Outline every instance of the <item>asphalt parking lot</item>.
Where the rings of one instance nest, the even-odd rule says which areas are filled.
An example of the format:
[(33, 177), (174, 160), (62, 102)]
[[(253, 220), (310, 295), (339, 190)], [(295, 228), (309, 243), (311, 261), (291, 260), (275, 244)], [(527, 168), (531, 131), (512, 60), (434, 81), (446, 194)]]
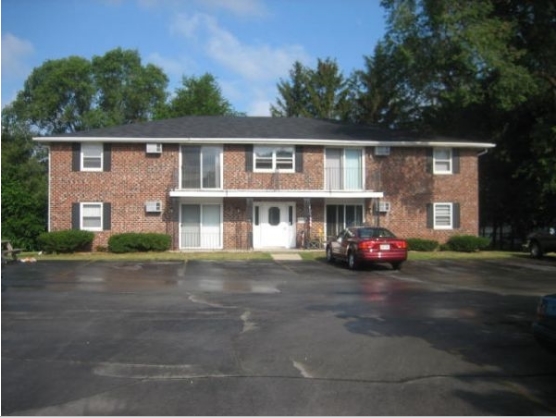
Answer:
[(540, 348), (529, 332), (539, 295), (556, 292), (556, 262), (518, 258), (504, 260), (408, 262), (400, 272), (381, 265), (352, 273), (341, 264), (330, 265), (320, 261), (61, 262), (20, 263), (2, 268), (2, 282), (8, 288), (2, 294), (2, 415), (556, 415), (556, 356)]

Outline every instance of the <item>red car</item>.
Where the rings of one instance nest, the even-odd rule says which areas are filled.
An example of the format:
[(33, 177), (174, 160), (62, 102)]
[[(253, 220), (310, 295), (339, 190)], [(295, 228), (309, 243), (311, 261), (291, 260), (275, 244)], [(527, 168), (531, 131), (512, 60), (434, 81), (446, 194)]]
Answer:
[(403, 239), (397, 238), (392, 232), (387, 229), (379, 227), (375, 227), (360, 226), (358, 227), (350, 227), (344, 230), (335, 238), (329, 241), (326, 246), (326, 257), (327, 261), (332, 262), (337, 259), (346, 260), (350, 269), (357, 269), (361, 263), (365, 262), (376, 263), (390, 263), (395, 270), (400, 269), (403, 262), (407, 260), (407, 242)]

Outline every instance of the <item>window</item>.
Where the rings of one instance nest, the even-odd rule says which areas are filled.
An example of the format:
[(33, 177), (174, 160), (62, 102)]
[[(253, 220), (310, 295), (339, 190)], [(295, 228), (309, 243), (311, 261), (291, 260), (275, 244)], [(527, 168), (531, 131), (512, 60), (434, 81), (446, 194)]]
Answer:
[(441, 203), (428, 204), (427, 209), (427, 227), (435, 229), (456, 229), (460, 227), (460, 207), (459, 203), (443, 202)]
[(448, 148), (435, 148), (433, 151), (433, 165), (435, 174), (452, 174), (453, 170), (452, 169), (452, 149)]
[(347, 227), (351, 226), (360, 225), (363, 223), (363, 205), (326, 205), (326, 232), (328, 236), (336, 236), (341, 231)]
[(80, 212), (81, 216), (80, 223), (80, 230), (99, 231), (103, 230), (103, 203), (81, 203)]
[(353, 149), (327, 148), (325, 156), (325, 187), (329, 190), (363, 190), (363, 168), (362, 149)]
[(434, 206), (434, 229), (452, 229), (452, 203), (435, 203)]
[(103, 171), (103, 144), (99, 143), (82, 143), (81, 146), (81, 171)]
[(106, 231), (111, 229), (111, 203), (107, 202), (85, 202), (83, 203), (76, 202), (72, 203), (71, 216), (71, 228), (74, 230)]
[(268, 213), (268, 221), (271, 226), (276, 226), (280, 224), (280, 208), (276, 207), (270, 207)]
[(264, 172), (284, 171), (289, 172), (295, 172), (295, 154), (294, 147), (274, 147), (256, 146), (254, 149), (254, 167), (255, 171)]
[(222, 247), (221, 232), (221, 205), (217, 204), (186, 204), (181, 206), (181, 248), (195, 248), (218, 249)]
[(221, 147), (209, 146), (204, 147), (194, 146), (182, 146), (182, 188), (187, 189), (217, 189), (221, 188)]

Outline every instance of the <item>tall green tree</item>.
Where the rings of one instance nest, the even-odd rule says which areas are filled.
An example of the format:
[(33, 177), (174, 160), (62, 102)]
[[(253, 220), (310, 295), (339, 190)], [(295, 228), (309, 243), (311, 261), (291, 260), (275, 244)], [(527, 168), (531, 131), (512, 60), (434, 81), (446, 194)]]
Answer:
[(312, 117), (322, 119), (348, 120), (351, 114), (351, 103), (349, 99), (351, 85), (350, 80), (345, 78), (341, 72), (336, 61), (328, 58), (324, 60), (319, 59), (315, 69), (303, 66), (300, 62), (295, 62), (290, 72), (290, 80), (280, 80), (277, 86), (280, 96), (275, 105), (271, 105), (270, 111), (273, 116), (284, 116), (288, 117), (297, 116)]
[[(387, 33), (384, 40), (385, 54), (399, 65), (394, 89), (399, 100), (406, 104), (393, 124), (441, 134), (487, 138), (496, 142), (498, 146), (484, 158), (481, 175), (483, 218), (502, 219), (525, 230), (533, 224), (555, 221), (556, 181), (556, 120), (556, 60), (553, 46), (556, 41), (556, 6), (552, 0), (533, 2), (525, 0), (475, 0), (464, 2), (453, 0), (382, 0), (388, 16)], [(516, 202), (516, 194), (525, 197)]]
[(279, 117), (292, 117), (309, 116), (308, 106), (309, 100), (308, 86), (309, 78), (309, 69), (304, 66), (298, 61), (293, 64), (293, 68), (289, 72), (290, 80), (280, 80), (277, 86), (278, 91), (281, 97), (278, 97), (275, 105), (271, 105), (270, 111), (272, 116)]
[(36, 249), (36, 239), (38, 235), (46, 230), (47, 198), (47, 172), (46, 151), (32, 142), (30, 131), (23, 126), (17, 126), (13, 118), (13, 109), (8, 107), (3, 110), (2, 119), (1, 154), (2, 165), (1, 186), (1, 199), (2, 209), (1, 213), (2, 231), (2, 238), (11, 240), (13, 245), (25, 249)]
[(41, 132), (48, 134), (55, 134), (78, 131), (88, 128), (84, 122), (94, 103), (95, 90), (92, 80), (91, 63), (82, 57), (71, 56), (71, 57), (55, 60), (48, 60), (39, 67), (35, 68), (25, 82), (23, 88), (18, 94), (12, 106), (17, 118), (21, 121), (27, 121)]
[(403, 56), (400, 56), (399, 51), (394, 49), (389, 53), (388, 41), (383, 40), (376, 45), (373, 55), (364, 57), (364, 69), (356, 71), (353, 76), (355, 84), (351, 93), (352, 121), (365, 124), (378, 124), (388, 126), (395, 124), (403, 127), (405, 120), (411, 120), (412, 103), (404, 94), (403, 76), (400, 72), (404, 67)]
[(126, 50), (118, 48), (108, 52), (102, 56), (93, 56), (92, 61), (92, 78), (97, 100), (96, 107), (103, 119), (102, 126), (118, 125), (151, 120), (156, 111), (165, 104), (167, 94), (166, 89), (168, 82), (168, 78), (161, 69), (151, 64), (143, 65), (139, 53), (135, 50)]
[(492, 106), (501, 109), (510, 109), (524, 102), (537, 88), (530, 74), (520, 61), (524, 51), (511, 44), (516, 23), (501, 18), (494, 13), (494, 2), (486, 0), (476, 0), (465, 2), (454, 0), (383, 0), (388, 16), (388, 29), (385, 39), (389, 49), (388, 54), (402, 57), (400, 88), (404, 96), (414, 104), (415, 124), (424, 124), (428, 127), (437, 121), (436, 113), (445, 107), (455, 104), (458, 108), (487, 102)]
[(308, 105), (310, 114), (317, 118), (324, 119), (338, 119), (345, 120), (350, 111), (348, 98), (349, 92), (349, 85), (348, 81), (341, 72), (336, 61), (329, 58), (324, 60), (318, 59), (317, 65), (314, 70), (309, 70), (308, 85), (309, 102)]
[(102, 56), (96, 56), (90, 61), (84, 58), (74, 56), (56, 60), (49, 60), (33, 70), (12, 105), (16, 118), (22, 121), (26, 121), (40, 133), (46, 135), (73, 132), (94, 128), (150, 120), (158, 108), (165, 105), (168, 79), (161, 69), (151, 64), (143, 66), (137, 51), (116, 48)]
[(221, 90), (214, 76), (208, 73), (198, 77), (188, 77), (184, 76), (182, 79), (182, 86), (176, 90), (175, 95), (170, 101), (164, 113), (158, 115), (158, 118), (165, 117), (175, 117), (191, 115), (233, 115), (237, 114), (228, 100), (223, 97)]

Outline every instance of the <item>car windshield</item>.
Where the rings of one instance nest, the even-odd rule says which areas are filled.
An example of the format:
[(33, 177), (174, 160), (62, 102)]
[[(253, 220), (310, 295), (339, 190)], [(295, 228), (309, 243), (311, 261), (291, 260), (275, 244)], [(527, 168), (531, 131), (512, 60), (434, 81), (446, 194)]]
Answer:
[(384, 228), (363, 228), (359, 230), (359, 237), (364, 239), (377, 238), (396, 238), (396, 237), (393, 233), (388, 230)]

